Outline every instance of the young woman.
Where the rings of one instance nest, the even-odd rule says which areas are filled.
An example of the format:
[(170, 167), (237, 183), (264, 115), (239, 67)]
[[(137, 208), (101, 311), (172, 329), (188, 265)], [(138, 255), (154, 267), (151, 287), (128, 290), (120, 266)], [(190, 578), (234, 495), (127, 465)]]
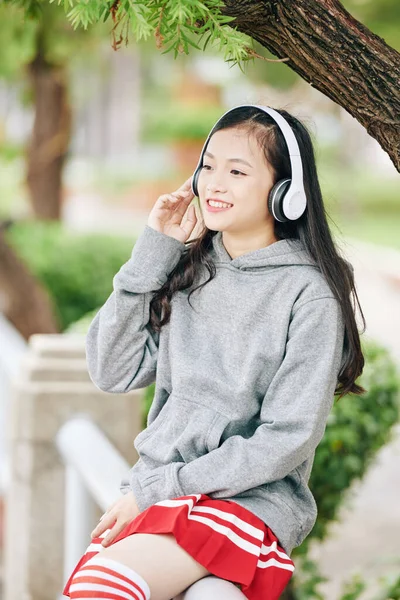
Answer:
[[(206, 141), (195, 173), (176, 192), (159, 196), (129, 259), (113, 279), (114, 290), (93, 321), (87, 336), (87, 357), (90, 376), (99, 389), (119, 394), (156, 383), (146, 429), (134, 439), (140, 457), (121, 486), (123, 496), (110, 507), (92, 533), (92, 543), (76, 567), (63, 591), (72, 598), (145, 599), (168, 600), (186, 591), (184, 598), (247, 598), (251, 600), (277, 600), (294, 573), (290, 552), (311, 532), (318, 510), (308, 485), (315, 450), (323, 436), (335, 394), (362, 393), (366, 390), (354, 383), (365, 365), (350, 295), (358, 301), (352, 267), (336, 250), (327, 224), (310, 135), (300, 121), (285, 111), (245, 104), (231, 109), (217, 121)], [(291, 180), (299, 187), (290, 202), (286, 197)], [(195, 192), (199, 199), (200, 223), (191, 202)], [(198, 224), (201, 232), (188, 241)]]

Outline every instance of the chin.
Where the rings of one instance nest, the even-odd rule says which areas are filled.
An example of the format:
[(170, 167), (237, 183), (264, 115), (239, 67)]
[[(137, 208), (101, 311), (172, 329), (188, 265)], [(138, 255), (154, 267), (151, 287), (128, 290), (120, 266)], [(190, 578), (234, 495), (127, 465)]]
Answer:
[(216, 231), (221, 230), (225, 228), (225, 226), (221, 218), (218, 222), (218, 219), (208, 218), (207, 217), (203, 220), (208, 228)]
[(230, 227), (229, 226), (225, 226), (222, 224), (218, 225), (212, 224), (208, 225), (207, 224), (208, 229), (209, 229), (216, 232), (218, 231), (222, 232), (227, 231), (231, 231)]

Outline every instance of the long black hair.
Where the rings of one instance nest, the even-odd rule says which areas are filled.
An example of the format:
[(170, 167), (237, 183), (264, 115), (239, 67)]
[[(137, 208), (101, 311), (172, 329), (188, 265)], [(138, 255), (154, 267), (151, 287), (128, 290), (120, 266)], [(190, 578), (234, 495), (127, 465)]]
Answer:
[[(365, 320), (356, 291), (352, 266), (339, 253), (334, 244), (328, 224), (317, 172), (313, 146), (310, 134), (304, 125), (295, 117), (282, 109), (275, 109), (285, 118), (293, 131), (300, 149), (303, 167), (303, 179), (307, 202), (307, 207), (300, 219), (284, 222), (274, 221), (274, 233), (278, 240), (290, 238), (299, 239), (317, 264), (342, 308), (345, 325), (344, 347), (345, 359), (339, 375), (335, 394), (340, 394), (338, 400), (349, 392), (360, 395), (367, 391), (355, 382), (364, 369), (364, 357), (361, 349), (360, 336), (355, 317), (356, 303), (361, 314), (364, 334), (365, 328)], [(201, 284), (191, 290), (188, 297), (197, 289), (208, 283), (216, 274), (215, 265), (209, 253), (213, 237), (217, 232), (209, 229), (205, 226), (196, 238), (186, 242), (187, 248), (166, 282), (154, 295), (150, 304), (150, 324), (157, 332), (169, 321), (171, 312), (171, 298), (176, 291), (192, 287), (203, 266), (209, 271), (209, 278)], [(255, 107), (246, 106), (235, 108), (222, 117), (213, 128), (212, 133), (222, 129), (239, 128), (254, 136), (274, 172), (274, 182), (291, 176), (291, 164), (285, 138), (279, 127), (269, 114)]]

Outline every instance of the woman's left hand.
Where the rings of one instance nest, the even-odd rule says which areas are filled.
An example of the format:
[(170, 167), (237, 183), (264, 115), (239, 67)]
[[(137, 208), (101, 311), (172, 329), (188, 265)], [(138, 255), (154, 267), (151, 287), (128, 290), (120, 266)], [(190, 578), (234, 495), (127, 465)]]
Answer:
[(104, 548), (109, 545), (128, 523), (132, 521), (140, 512), (137, 505), (133, 492), (131, 491), (115, 501), (102, 517), (99, 523), (92, 532), (91, 535), (92, 539), (98, 537), (108, 529), (110, 530), (101, 543)]

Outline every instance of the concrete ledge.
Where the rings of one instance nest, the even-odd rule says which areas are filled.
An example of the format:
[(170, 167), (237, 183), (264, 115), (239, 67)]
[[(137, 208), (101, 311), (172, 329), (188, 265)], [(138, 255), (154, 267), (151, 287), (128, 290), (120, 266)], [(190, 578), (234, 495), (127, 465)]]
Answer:
[(29, 344), (32, 349), (34, 355), (46, 358), (59, 358), (78, 359), (85, 358), (85, 336), (76, 334), (54, 334), (50, 335), (34, 334), (29, 338)]
[(30, 339), (26, 356), (23, 360), (21, 370), (14, 379), (8, 433), (10, 442), (11, 464), (10, 483), (6, 499), (5, 540), (5, 600), (24, 598), (31, 600), (53, 600), (61, 595), (63, 583), (64, 545), (64, 491), (65, 468), (55, 443), (57, 434), (63, 424), (75, 415), (86, 415), (100, 428), (111, 443), (131, 466), (138, 458), (132, 442), (141, 429), (141, 401), (145, 390), (136, 390), (127, 394), (113, 394), (102, 392), (91, 382), (87, 372), (85, 356), (84, 336), (54, 335), (34, 335)]

